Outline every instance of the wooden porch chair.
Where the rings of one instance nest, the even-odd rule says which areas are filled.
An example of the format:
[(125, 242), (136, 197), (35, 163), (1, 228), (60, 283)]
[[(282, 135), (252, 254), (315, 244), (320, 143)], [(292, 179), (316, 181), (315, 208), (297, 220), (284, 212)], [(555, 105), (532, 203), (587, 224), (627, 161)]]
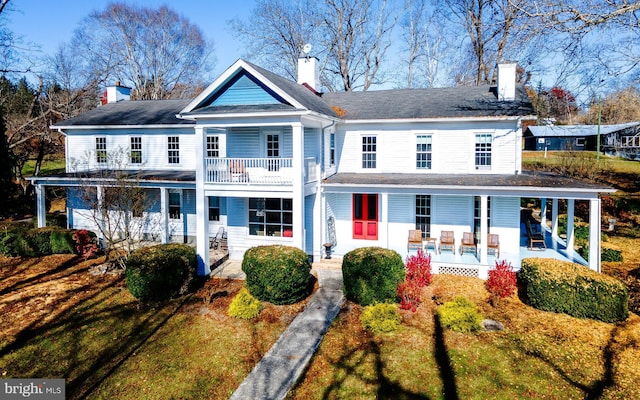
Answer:
[(474, 256), (477, 252), (477, 247), (475, 243), (474, 234), (471, 232), (464, 232), (460, 247), (460, 255), (464, 254), (465, 249), (472, 249), (474, 254)]
[(500, 252), (499, 235), (497, 234), (488, 234), (487, 239), (487, 249), (488, 251), (493, 250), (495, 254), (496, 252), (497, 254), (497, 258), (501, 257), (500, 256)]
[(545, 240), (544, 235), (540, 226), (539, 230), (532, 227), (530, 220), (526, 220), (526, 227), (529, 244), (528, 248), (531, 250), (536, 249), (535, 243), (543, 245), (536, 248), (539, 249), (546, 249), (546, 244)]
[(451, 249), (455, 256), (455, 243), (454, 232), (452, 231), (441, 231), (440, 241), (439, 252), (442, 253), (443, 249)]
[(408, 241), (408, 251), (422, 249), (422, 234), (421, 230), (409, 230)]
[(217, 250), (220, 245), (222, 240), (226, 238), (226, 233), (224, 227), (219, 227), (218, 231), (214, 237), (210, 238), (210, 242), (209, 244), (211, 249), (216, 250)]
[(229, 165), (229, 169), (231, 181), (236, 182), (248, 182), (248, 177), (243, 160), (231, 160)]

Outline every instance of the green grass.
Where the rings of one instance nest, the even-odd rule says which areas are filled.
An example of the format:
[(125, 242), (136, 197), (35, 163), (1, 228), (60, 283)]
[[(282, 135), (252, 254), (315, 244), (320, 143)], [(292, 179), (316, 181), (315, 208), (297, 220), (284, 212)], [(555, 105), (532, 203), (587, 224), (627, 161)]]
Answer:
[[(71, 256), (20, 260), (0, 257), (0, 324), (4, 327), (0, 334), (0, 375), (4, 378), (18, 377), (65, 378), (67, 399), (92, 398), (99, 399), (228, 398), (285, 329), (287, 324), (282, 319), (241, 321), (226, 316), (226, 305), (206, 307), (200, 298), (192, 295), (150, 307), (141, 305), (128, 292), (121, 277), (95, 276), (88, 274), (88, 263), (79, 263)], [(226, 295), (214, 301), (228, 302)]]
[[(523, 169), (531, 169), (537, 166), (552, 167), (561, 165), (563, 157), (567, 157), (568, 152), (548, 152), (546, 159), (543, 152), (525, 151), (523, 155), (522, 163)], [(604, 169), (610, 172), (625, 174), (640, 174), (640, 162), (627, 160), (617, 157), (612, 157), (601, 155), (599, 161)], [(570, 154), (581, 157), (597, 162), (597, 157), (595, 152), (574, 152)]]
[[(65, 161), (64, 157), (59, 158), (45, 159), (41, 166), (40, 175), (44, 175), (60, 173), (65, 172)], [(25, 176), (33, 176), (35, 169), (35, 160), (28, 160), (25, 164), (22, 169), (22, 174)]]

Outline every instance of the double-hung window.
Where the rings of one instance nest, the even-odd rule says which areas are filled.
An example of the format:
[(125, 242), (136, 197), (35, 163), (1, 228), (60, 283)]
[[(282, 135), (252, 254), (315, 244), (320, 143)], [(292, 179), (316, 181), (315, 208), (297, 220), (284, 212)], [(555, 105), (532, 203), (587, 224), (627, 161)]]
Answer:
[(181, 193), (178, 191), (169, 191), (169, 205), (168, 209), (169, 213), (169, 219), (181, 219)]
[(335, 164), (335, 133), (331, 133), (330, 136), (329, 156), (330, 166), (334, 166)]
[(487, 169), (491, 167), (491, 158), (492, 142), (492, 138), (491, 134), (475, 134), (475, 163), (476, 169)]
[(219, 136), (207, 136), (206, 139), (206, 156), (210, 158), (219, 157), (220, 151), (220, 149)]
[(362, 136), (362, 169), (376, 169), (376, 164), (377, 140), (376, 136)]
[(130, 138), (130, 164), (142, 164), (142, 138), (139, 136), (135, 136)]
[(259, 236), (277, 236), (292, 237), (293, 233), (293, 222), (292, 199), (288, 198), (249, 198), (249, 234)]
[(432, 165), (432, 135), (418, 135), (416, 138), (416, 169), (431, 169)]
[(168, 164), (180, 164), (180, 155), (179, 136), (170, 136), (167, 138)]
[(208, 197), (209, 201), (209, 221), (219, 221), (220, 219), (220, 198), (218, 197)]
[(377, 226), (378, 222), (378, 194), (353, 194), (353, 238), (356, 239), (377, 240), (378, 236)]
[(416, 195), (416, 205), (415, 222), (416, 228), (422, 231), (423, 239), (431, 236), (430, 228), (431, 222), (431, 195)]
[(95, 149), (96, 153), (96, 162), (99, 163), (106, 163), (107, 161), (107, 150), (106, 137), (96, 137)]

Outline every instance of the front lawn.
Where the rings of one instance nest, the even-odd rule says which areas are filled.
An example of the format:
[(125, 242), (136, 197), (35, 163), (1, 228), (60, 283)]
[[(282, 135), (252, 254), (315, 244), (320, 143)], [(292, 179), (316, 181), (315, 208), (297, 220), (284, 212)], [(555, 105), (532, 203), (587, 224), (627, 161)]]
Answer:
[[(507, 299), (497, 308), (491, 307), (482, 281), (478, 279), (435, 274), (431, 287), (427, 288), (428, 300), (414, 313), (403, 311), (403, 326), (394, 334), (375, 336), (362, 330), (359, 320), (360, 307), (351, 303), (347, 304), (332, 325), (306, 373), (297, 386), (289, 395), (289, 399), (374, 399), (378, 398), (421, 399), (503, 399), (540, 398), (551, 399), (640, 398), (640, 371), (637, 367), (640, 356), (640, 317), (633, 315), (626, 321), (617, 325), (575, 318), (565, 315), (539, 311), (523, 304), (518, 298)], [(458, 295), (464, 295), (478, 306), (485, 317), (501, 321), (505, 326), (505, 331), (492, 333), (464, 334), (442, 329), (434, 320), (435, 303), (433, 297), (440, 303)]]
[[(229, 302), (243, 284), (237, 281), (211, 281), (202, 292), (153, 307), (141, 306), (129, 293), (121, 276), (89, 274), (89, 267), (101, 260), (82, 261), (66, 254), (38, 259), (0, 258), (0, 374), (3, 378), (54, 377), (67, 378), (67, 398), (142, 399), (175, 398), (228, 398), (266, 351), (270, 348), (303, 305), (267, 307), (258, 321), (242, 321), (227, 317), (226, 310)], [(218, 294), (208, 303), (203, 302), (204, 294), (212, 291), (212, 285), (216, 286)]]

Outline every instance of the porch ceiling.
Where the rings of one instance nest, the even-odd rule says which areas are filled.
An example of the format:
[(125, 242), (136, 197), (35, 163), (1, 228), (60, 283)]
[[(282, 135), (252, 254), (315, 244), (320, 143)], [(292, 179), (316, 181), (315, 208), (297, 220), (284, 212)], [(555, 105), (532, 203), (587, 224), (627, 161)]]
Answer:
[(448, 188), (467, 189), (482, 188), (530, 191), (532, 192), (545, 190), (558, 191), (573, 191), (591, 193), (616, 191), (612, 188), (578, 180), (564, 176), (540, 171), (524, 171), (520, 174), (514, 175), (494, 174), (435, 174), (425, 173), (421, 174), (411, 173), (404, 174), (400, 173), (339, 173), (326, 178), (322, 184), (329, 187), (334, 186), (338, 187), (350, 185), (359, 186), (387, 186), (442, 189)]
[(34, 184), (45, 184), (83, 180), (84, 181), (106, 181), (118, 179), (141, 181), (168, 182), (190, 183), (195, 184), (195, 170), (182, 171), (178, 170), (94, 170), (92, 171), (87, 171), (71, 173), (64, 173), (30, 178)]

